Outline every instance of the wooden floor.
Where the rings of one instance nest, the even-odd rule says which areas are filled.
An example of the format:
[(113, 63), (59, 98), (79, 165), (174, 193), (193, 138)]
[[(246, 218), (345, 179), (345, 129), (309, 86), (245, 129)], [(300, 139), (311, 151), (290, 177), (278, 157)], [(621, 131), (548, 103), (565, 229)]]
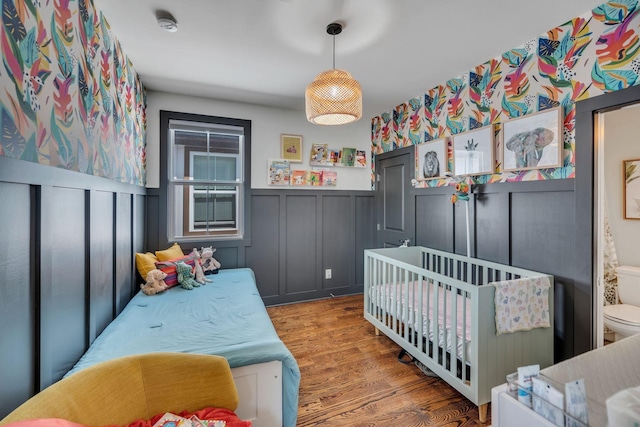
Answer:
[(289, 348), (298, 362), (301, 372), (298, 421), (297, 426), (356, 426), (377, 427), (448, 426), (483, 426), (490, 424), (490, 407), (486, 424), (478, 422), (478, 408), (439, 378), (425, 376), (415, 365), (398, 363), (397, 356), (401, 348), (385, 336), (375, 336), (373, 326), (363, 318), (363, 295), (356, 295), (288, 305), (269, 307), (268, 312), (280, 337)]

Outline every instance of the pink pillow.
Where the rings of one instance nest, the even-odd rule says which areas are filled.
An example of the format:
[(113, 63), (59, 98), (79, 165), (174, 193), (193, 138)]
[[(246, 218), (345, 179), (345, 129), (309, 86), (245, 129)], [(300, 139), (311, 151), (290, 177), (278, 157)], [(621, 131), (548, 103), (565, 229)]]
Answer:
[(195, 265), (196, 260), (195, 255), (191, 254), (186, 256), (166, 261), (161, 261), (155, 262), (156, 268), (161, 270), (167, 274), (167, 276), (164, 280), (169, 288), (178, 285), (176, 269), (175, 264), (181, 261), (189, 265), (193, 268)]

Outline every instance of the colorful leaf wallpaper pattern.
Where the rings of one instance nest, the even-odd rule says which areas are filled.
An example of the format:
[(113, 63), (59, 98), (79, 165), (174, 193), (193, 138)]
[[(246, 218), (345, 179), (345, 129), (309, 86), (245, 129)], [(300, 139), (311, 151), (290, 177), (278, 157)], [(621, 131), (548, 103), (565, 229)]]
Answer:
[(0, 94), (0, 122), (2, 129), (0, 144), (0, 155), (44, 164), (137, 185), (145, 185), (146, 96), (143, 85), (122, 51), (102, 14), (96, 11), (92, 0), (3, 0), (0, 34), (3, 67), (0, 71), (0, 81), (4, 90)]
[[(424, 142), (450, 136), (492, 124), (498, 137), (503, 121), (561, 105), (563, 112), (564, 126), (562, 138), (564, 145), (563, 166), (558, 168), (501, 173), (502, 167), (499, 160), (501, 149), (500, 138), (496, 138), (496, 174), (470, 177), (473, 183), (486, 183), (573, 178), (575, 174), (575, 102), (584, 99), (640, 84), (640, 0), (610, 0), (590, 12), (575, 18), (483, 64), (428, 91), (424, 96), (424, 111), (420, 125), (424, 133)], [(382, 142), (378, 129), (384, 121), (383, 117), (395, 114), (397, 108), (372, 119), (372, 153), (383, 153), (396, 148), (421, 143), (405, 133), (387, 135), (387, 141), (393, 141), (393, 146)], [(422, 186), (443, 186), (451, 184), (451, 179), (421, 181)]]

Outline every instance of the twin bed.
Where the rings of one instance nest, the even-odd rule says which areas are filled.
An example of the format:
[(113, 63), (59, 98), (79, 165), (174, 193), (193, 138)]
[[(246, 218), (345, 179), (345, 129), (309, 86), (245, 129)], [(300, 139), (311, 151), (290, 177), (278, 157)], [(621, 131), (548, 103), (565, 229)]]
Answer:
[(148, 296), (138, 291), (120, 314), (110, 323), (66, 376), (96, 363), (128, 355), (162, 351), (219, 355), (225, 357), (231, 366), (241, 402), (236, 412), (240, 418), (252, 421), (255, 427), (295, 426), (297, 417), (300, 374), (296, 360), (277, 335), (258, 291), (253, 271), (247, 268), (221, 270), (218, 275), (206, 276), (214, 281), (190, 291), (177, 286), (157, 295)]
[[(376, 333), (382, 332), (394, 341), (416, 360), (424, 365), (478, 406), (480, 421), (484, 422), (493, 387), (505, 382), (506, 375), (516, 371), (518, 367), (537, 363), (543, 368), (553, 363), (553, 277), (545, 274), (421, 247), (403, 247), (365, 250), (364, 317), (376, 327)], [(546, 278), (551, 287), (544, 299), (548, 299), (549, 327), (500, 334), (496, 332), (495, 282), (540, 278)]]

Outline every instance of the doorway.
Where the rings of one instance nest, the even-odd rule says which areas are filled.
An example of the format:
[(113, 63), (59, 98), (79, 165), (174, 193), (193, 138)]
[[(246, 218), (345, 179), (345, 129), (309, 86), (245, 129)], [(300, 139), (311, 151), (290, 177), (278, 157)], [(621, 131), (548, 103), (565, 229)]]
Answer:
[[(604, 302), (604, 287), (602, 262), (604, 240), (601, 232), (604, 222), (604, 199), (607, 207), (616, 204), (608, 199), (614, 197), (615, 191), (606, 188), (609, 176), (613, 186), (618, 178), (618, 187), (622, 186), (621, 160), (618, 172), (608, 170), (606, 148), (609, 140), (617, 137), (607, 135), (607, 126), (614, 128), (613, 122), (616, 118), (616, 111), (640, 103), (640, 85), (580, 101), (576, 105), (576, 167), (575, 190), (575, 211), (576, 227), (580, 232), (576, 233), (575, 246), (576, 261), (575, 272), (574, 354), (579, 354), (602, 345), (602, 309)], [(631, 121), (639, 122), (638, 117), (640, 110), (631, 109), (636, 118)], [(617, 202), (618, 218), (622, 209), (622, 201)], [(640, 222), (633, 221), (635, 227), (640, 229)], [(614, 213), (609, 211), (608, 216), (613, 219)], [(616, 158), (612, 156), (611, 161), (615, 162)], [(614, 126), (621, 127), (622, 123)], [(638, 151), (640, 157), (640, 146)]]
[[(611, 333), (605, 334), (602, 313), (604, 305), (617, 303), (617, 294), (615, 268), (619, 265), (629, 265), (640, 266), (640, 259), (637, 255), (637, 244), (640, 240), (640, 207), (631, 195), (632, 191), (640, 194), (640, 183), (635, 180), (627, 181), (623, 161), (640, 159), (640, 144), (637, 139), (640, 134), (640, 104), (632, 104), (613, 110), (597, 113), (595, 120), (595, 144), (596, 159), (594, 167), (596, 177), (596, 194), (594, 211), (596, 243), (595, 318), (595, 346), (600, 347), (607, 341), (612, 341), (614, 337)], [(625, 193), (624, 188), (628, 181), (628, 201), (624, 200)]]

